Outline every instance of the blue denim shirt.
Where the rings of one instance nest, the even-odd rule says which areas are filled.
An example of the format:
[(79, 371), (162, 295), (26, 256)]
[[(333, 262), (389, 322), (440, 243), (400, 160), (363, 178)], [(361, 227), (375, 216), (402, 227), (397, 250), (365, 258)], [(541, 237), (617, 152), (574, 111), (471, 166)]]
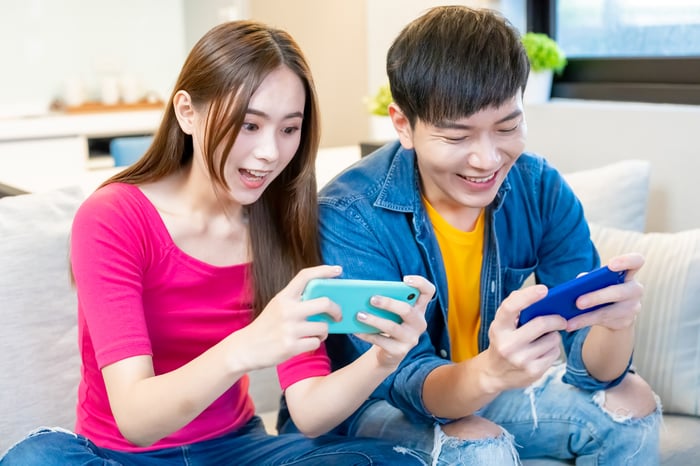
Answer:
[[(319, 199), (321, 246), (324, 263), (343, 265), (343, 278), (398, 280), (409, 274), (422, 275), (436, 285), (436, 294), (426, 310), (427, 330), (396, 371), (379, 386), (372, 396), (386, 400), (402, 410), (413, 420), (435, 419), (422, 403), (422, 386), (427, 375), (438, 366), (450, 363), (450, 344), (447, 326), (448, 286), (440, 250), (421, 198), (420, 182), (414, 151), (404, 149), (396, 141), (365, 157), (331, 181), (321, 190)], [(530, 274), (534, 273), (537, 282), (551, 287), (599, 265), (599, 256), (592, 242), (581, 204), (558, 172), (541, 157), (526, 153), (521, 155), (511, 169), (492, 204), (487, 206), (481, 284), (481, 328), (479, 334), (480, 352), (489, 346), (488, 329), (502, 300), (520, 287)], [(587, 390), (603, 389), (618, 384), (622, 377), (612, 382), (599, 382), (589, 375), (582, 361), (581, 350), (588, 328), (571, 333), (562, 332), (567, 361), (566, 382)], [(368, 344), (353, 336), (331, 335), (326, 343), (334, 369), (344, 366), (369, 348)]]

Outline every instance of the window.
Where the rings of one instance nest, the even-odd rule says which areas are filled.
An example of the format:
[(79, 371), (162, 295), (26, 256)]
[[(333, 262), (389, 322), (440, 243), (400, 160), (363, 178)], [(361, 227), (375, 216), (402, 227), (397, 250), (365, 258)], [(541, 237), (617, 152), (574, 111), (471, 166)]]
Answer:
[(667, 0), (661, 3), (654, 0), (527, 0), (528, 30), (546, 33), (557, 40), (567, 54), (569, 62), (562, 76), (555, 77), (552, 94), (556, 97), (608, 100), (700, 104), (700, 0)]

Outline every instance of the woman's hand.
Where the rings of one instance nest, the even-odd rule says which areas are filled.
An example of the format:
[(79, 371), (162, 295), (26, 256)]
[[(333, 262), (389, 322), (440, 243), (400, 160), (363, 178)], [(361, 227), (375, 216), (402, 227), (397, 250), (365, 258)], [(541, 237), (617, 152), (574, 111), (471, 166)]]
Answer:
[[(303, 269), (274, 297), (252, 323), (237, 333), (245, 339), (245, 354), (252, 359), (245, 364), (252, 370), (276, 365), (299, 354), (316, 350), (328, 336), (328, 325), (323, 322), (312, 322), (307, 320), (309, 316), (321, 313), (327, 313), (335, 320), (341, 320), (341, 312), (339, 306), (327, 299), (320, 299), (302, 302), (301, 297), (305, 287), (310, 280), (316, 278), (330, 278), (338, 276), (343, 270), (338, 266), (323, 265)], [(243, 355), (237, 355), (238, 359)]]
[(412, 348), (417, 344), (420, 336), (426, 329), (425, 310), (435, 292), (435, 286), (422, 276), (405, 276), (403, 282), (419, 290), (419, 296), (414, 305), (408, 303), (382, 296), (375, 296), (371, 298), (371, 305), (392, 312), (401, 317), (402, 323), (397, 323), (366, 312), (357, 313), (358, 320), (379, 329), (381, 333), (367, 334), (356, 334), (357, 337), (375, 346), (379, 366), (395, 368)]

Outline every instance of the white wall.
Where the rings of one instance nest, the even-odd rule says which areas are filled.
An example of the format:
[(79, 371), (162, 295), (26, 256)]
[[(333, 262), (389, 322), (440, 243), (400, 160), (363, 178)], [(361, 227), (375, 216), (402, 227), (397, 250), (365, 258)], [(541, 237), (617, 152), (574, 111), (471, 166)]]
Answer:
[(185, 34), (185, 47), (188, 52), (201, 37), (210, 29), (214, 26), (224, 21), (229, 21), (249, 18), (249, 0), (184, 0)]
[(528, 149), (547, 157), (556, 167), (565, 172), (600, 166), (623, 159), (643, 159), (651, 162), (651, 189), (647, 231), (677, 231), (690, 228), (700, 228), (700, 147), (698, 140), (700, 129), (700, 106), (579, 101), (555, 99), (549, 103), (529, 106), (525, 109), (528, 126)]
[(118, 1), (98, 0), (3, 0), (0, 16), (0, 42), (2, 49), (2, 72), (0, 76), (0, 115), (11, 109), (46, 107), (51, 100), (62, 95), (65, 80), (77, 78), (84, 82), (90, 97), (95, 97), (100, 77), (108, 72), (118, 75), (129, 74), (142, 81), (144, 90), (154, 90), (160, 94), (168, 92), (184, 57), (184, 25), (181, 0), (122, 0)]
[(447, 4), (458, 4), (476, 7), (498, 7), (498, 0), (467, 0), (447, 2), (438, 0), (365, 0), (367, 12), (367, 58), (368, 76), (367, 80), (370, 94), (374, 93), (379, 86), (386, 82), (386, 55), (390, 46), (394, 39), (409, 22), (418, 17), (432, 7)]
[(366, 92), (366, 40), (365, 2), (354, 0), (252, 0), (250, 4), (250, 17), (288, 31), (299, 44), (307, 59), (314, 77), (319, 98), (322, 124), (321, 145), (325, 147), (356, 144), (366, 135), (367, 118), (362, 99)]

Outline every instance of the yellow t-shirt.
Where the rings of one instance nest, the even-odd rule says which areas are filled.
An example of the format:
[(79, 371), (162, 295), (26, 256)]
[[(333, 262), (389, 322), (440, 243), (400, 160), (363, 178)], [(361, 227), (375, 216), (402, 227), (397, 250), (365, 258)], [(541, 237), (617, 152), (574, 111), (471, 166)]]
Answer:
[(451, 345), (451, 357), (454, 362), (460, 362), (478, 355), (478, 336), (480, 328), (480, 280), (483, 255), (484, 229), (484, 210), (479, 216), (473, 231), (466, 232), (453, 227), (423, 198), (430, 219), (442, 254), (448, 285), (448, 329)]

